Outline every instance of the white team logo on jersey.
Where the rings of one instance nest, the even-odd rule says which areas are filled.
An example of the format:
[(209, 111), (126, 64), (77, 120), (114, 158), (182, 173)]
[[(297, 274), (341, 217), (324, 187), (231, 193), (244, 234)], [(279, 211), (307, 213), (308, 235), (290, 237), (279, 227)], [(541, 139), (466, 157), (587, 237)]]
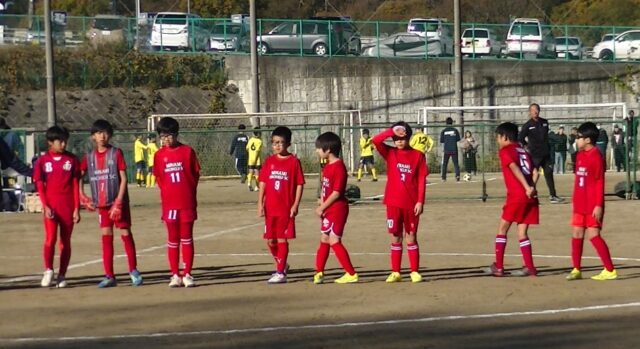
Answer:
[(72, 167), (72, 165), (70, 161), (68, 159), (64, 164), (62, 168), (66, 171), (70, 171)]

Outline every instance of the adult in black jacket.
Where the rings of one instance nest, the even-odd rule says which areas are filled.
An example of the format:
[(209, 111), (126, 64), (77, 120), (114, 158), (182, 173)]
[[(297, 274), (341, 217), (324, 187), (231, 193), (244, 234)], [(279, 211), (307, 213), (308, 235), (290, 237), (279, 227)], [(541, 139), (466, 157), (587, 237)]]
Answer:
[(604, 168), (606, 172), (607, 166), (606, 162), (607, 160), (607, 153), (606, 155), (609, 139), (608, 134), (601, 124), (598, 124), (597, 126), (599, 130), (599, 134), (596, 142), (596, 146), (599, 150), (604, 160)]
[(622, 170), (626, 171), (625, 160), (624, 162), (625, 146), (625, 135), (623, 131), (617, 126), (619, 125), (614, 125), (614, 129), (611, 138), (611, 142), (614, 152), (614, 159), (617, 171), (618, 173)]
[[(559, 203), (565, 201), (558, 197), (556, 193), (553, 175), (553, 163), (550, 158), (549, 135), (549, 124), (546, 119), (539, 117), (540, 107), (538, 104), (534, 103), (529, 106), (529, 111), (530, 119), (522, 127), (518, 137), (519, 142), (524, 146), (526, 146), (530, 154), (534, 167), (539, 169), (543, 169), (545, 180), (549, 190), (551, 203)], [(537, 177), (533, 180), (537, 181)]]
[[(0, 171), (9, 168), (11, 168), (20, 174), (27, 176), (32, 176), (32, 169), (30, 168), (16, 157), (15, 153), (11, 150), (10, 146), (2, 139), (0, 137)], [(0, 190), (0, 213), (3, 209), (3, 204), (2, 195)]]
[(248, 136), (243, 133), (246, 127), (243, 123), (238, 126), (239, 132), (232, 141), (229, 154), (234, 156), (235, 162), (235, 167), (241, 179), (241, 183), (245, 182), (247, 175), (247, 164), (248, 154), (246, 148), (249, 140)]
[(456, 180), (460, 181), (460, 171), (458, 159), (458, 143), (461, 139), (459, 131), (452, 126), (453, 122), (453, 118), (449, 117), (446, 120), (447, 127), (441, 131), (440, 138), (440, 143), (443, 144), (443, 158), (441, 170), (441, 176), (443, 181), (446, 181), (446, 177), (448, 164), (450, 157), (453, 162)]

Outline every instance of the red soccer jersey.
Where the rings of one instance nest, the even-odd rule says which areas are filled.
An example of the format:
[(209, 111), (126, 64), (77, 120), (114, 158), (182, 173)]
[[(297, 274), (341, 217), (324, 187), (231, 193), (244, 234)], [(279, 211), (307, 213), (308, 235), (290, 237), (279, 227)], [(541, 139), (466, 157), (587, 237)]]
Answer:
[(326, 164), (322, 170), (322, 202), (326, 201), (333, 192), (339, 192), (340, 195), (339, 199), (326, 209), (325, 212), (342, 211), (348, 208), (348, 201), (345, 195), (347, 180), (347, 171), (343, 161), (339, 159), (333, 163)]
[(60, 154), (48, 152), (40, 157), (39, 157), (35, 164), (33, 178), (38, 186), (42, 185), (44, 197), (43, 203), (51, 207), (59, 207), (63, 206), (71, 208), (79, 208), (78, 191), (78, 180), (80, 176), (80, 168), (78, 159), (71, 153), (67, 152)]
[(509, 167), (511, 163), (517, 164), (530, 186), (533, 186), (533, 181), (532, 177), (533, 165), (531, 159), (530, 154), (516, 143), (513, 143), (499, 150), (499, 156), (505, 184), (507, 192), (507, 201), (510, 202), (533, 203), (537, 202), (537, 198), (528, 198), (526, 194), (526, 190), (518, 180)]
[(192, 148), (184, 144), (180, 144), (176, 147), (172, 147), (164, 146), (155, 154), (153, 171), (160, 189), (161, 195), (161, 199), (163, 211), (175, 209), (189, 209), (196, 210), (197, 206), (197, 189), (200, 173), (200, 165), (195, 152)]
[(429, 173), (423, 153), (412, 148), (407, 144), (407, 148), (403, 149), (399, 149), (384, 144), (384, 140), (394, 136), (393, 129), (389, 129), (375, 136), (372, 141), (377, 150), (386, 161), (387, 165), (387, 181), (384, 198), (384, 205), (408, 209), (413, 209), (418, 202), (425, 203), (425, 196), (426, 178)]
[(296, 190), (298, 185), (304, 185), (305, 182), (301, 164), (298, 158), (293, 155), (290, 155), (283, 158), (277, 155), (272, 155), (266, 159), (261, 169), (259, 177), (260, 181), (265, 183), (265, 203), (264, 207), (266, 216), (289, 216), (291, 208), (295, 202)]
[[(97, 207), (106, 207), (108, 202), (107, 193), (108, 184), (107, 186), (108, 176), (100, 180), (97, 186), (98, 190)], [(103, 152), (96, 151), (96, 165), (97, 169), (109, 169), (106, 159), (107, 150), (113, 146), (108, 145), (108, 149)], [(115, 154), (117, 167), (118, 171), (126, 171), (127, 167), (122, 150), (116, 147)], [(80, 165), (81, 171), (86, 173), (88, 170), (87, 156), (83, 155)], [(128, 202), (128, 195), (125, 195), (124, 200)], [(88, 155), (91, 156), (91, 151)], [(119, 176), (119, 173), (114, 175)]]
[(605, 176), (603, 160), (601, 153), (595, 146), (591, 150), (579, 151), (576, 158), (576, 166), (573, 199), (573, 212), (584, 215), (591, 215), (595, 207), (600, 205), (604, 210), (604, 194)]

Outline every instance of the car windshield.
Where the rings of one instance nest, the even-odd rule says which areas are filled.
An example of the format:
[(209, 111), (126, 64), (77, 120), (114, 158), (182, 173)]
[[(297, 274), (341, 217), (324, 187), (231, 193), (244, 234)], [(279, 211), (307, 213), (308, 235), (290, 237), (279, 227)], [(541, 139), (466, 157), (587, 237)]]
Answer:
[(100, 30), (114, 30), (121, 29), (123, 28), (123, 24), (120, 18), (96, 18), (94, 22), (94, 28)]
[(540, 29), (537, 23), (514, 23), (511, 30), (511, 35), (532, 36), (539, 36), (540, 34)]
[(187, 19), (186, 15), (178, 14), (159, 14), (156, 18), (156, 23), (159, 23), (169, 25), (186, 25)]
[(438, 30), (439, 26), (439, 22), (437, 21), (412, 21), (409, 26), (409, 30), (415, 32), (434, 32)]
[(222, 24), (218, 24), (213, 27), (212, 34), (229, 35), (235, 35), (239, 33), (241, 28), (239, 25)]
[(488, 31), (484, 30), (467, 30), (463, 33), (463, 37), (466, 38), (488, 38), (489, 36)]
[(603, 36), (602, 41), (610, 41), (614, 39), (615, 35), (613, 34), (607, 34)]
[(556, 45), (566, 45), (564, 44), (571, 45), (579, 45), (579, 43), (578, 39), (574, 38), (556, 38)]

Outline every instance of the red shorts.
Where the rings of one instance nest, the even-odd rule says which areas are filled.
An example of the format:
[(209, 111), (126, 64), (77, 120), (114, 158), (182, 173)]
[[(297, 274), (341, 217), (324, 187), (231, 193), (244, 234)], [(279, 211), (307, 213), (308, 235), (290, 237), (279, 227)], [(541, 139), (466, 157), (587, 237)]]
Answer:
[(295, 218), (284, 216), (265, 216), (265, 230), (263, 235), (264, 239), (293, 239), (296, 237), (295, 226)]
[(586, 215), (578, 213), (573, 213), (571, 225), (575, 227), (584, 228), (596, 228), (601, 229), (603, 221), (599, 223), (592, 215)]
[(56, 207), (50, 207), (53, 212), (54, 220), (59, 224), (63, 226), (74, 226), (73, 217), (73, 211), (74, 211), (73, 207), (62, 207), (64, 206)]
[(197, 220), (197, 211), (194, 209), (163, 209), (162, 217), (161, 218), (164, 222), (169, 223), (169, 222), (174, 223), (182, 223), (193, 222)]
[(395, 236), (402, 235), (404, 226), (404, 231), (408, 234), (416, 234), (418, 229), (420, 217), (416, 216), (413, 209), (409, 209), (387, 206), (387, 224), (389, 233)]
[(122, 204), (122, 208), (121, 219), (117, 221), (111, 220), (109, 216), (109, 211), (111, 207), (98, 208), (98, 214), (99, 224), (100, 228), (110, 228), (115, 227), (119, 229), (127, 229), (131, 227), (132, 223), (129, 204), (130, 203), (126, 202)]
[(514, 202), (509, 202), (507, 201), (503, 207), (502, 217), (501, 217), (504, 221), (520, 224), (539, 224), (539, 207), (538, 203)]
[(320, 230), (322, 234), (328, 235), (333, 234), (342, 238), (348, 215), (348, 209), (346, 210), (342, 210), (330, 212), (325, 213), (321, 219), (321, 226)]

